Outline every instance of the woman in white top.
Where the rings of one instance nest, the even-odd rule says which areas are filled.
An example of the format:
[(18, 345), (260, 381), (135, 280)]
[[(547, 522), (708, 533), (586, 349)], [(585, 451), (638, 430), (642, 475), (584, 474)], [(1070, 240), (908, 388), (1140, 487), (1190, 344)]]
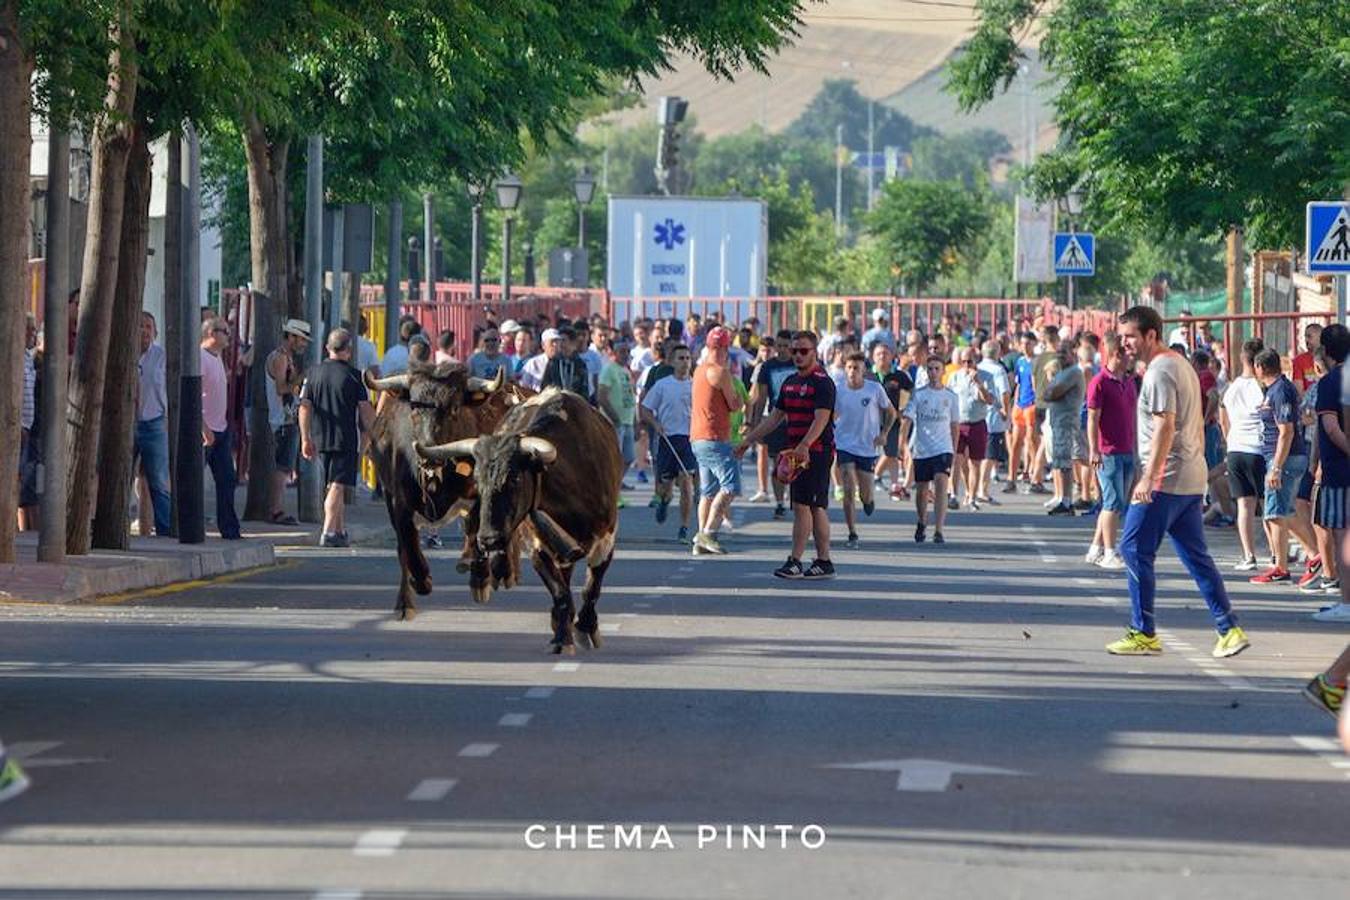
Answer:
[(1244, 342), (1241, 352), (1242, 374), (1231, 383), (1223, 396), (1220, 412), (1220, 423), (1227, 445), (1228, 486), (1238, 506), (1237, 525), (1243, 557), (1234, 567), (1237, 571), (1249, 571), (1257, 568), (1255, 542), (1255, 511), (1264, 494), (1265, 474), (1265, 460), (1262, 451), (1263, 430), (1260, 412), (1265, 392), (1255, 377), (1254, 360), (1264, 347), (1260, 338)]

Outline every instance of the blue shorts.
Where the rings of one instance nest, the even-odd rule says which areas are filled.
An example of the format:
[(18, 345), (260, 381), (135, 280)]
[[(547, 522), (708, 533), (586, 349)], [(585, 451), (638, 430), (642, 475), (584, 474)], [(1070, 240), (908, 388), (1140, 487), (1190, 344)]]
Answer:
[(1204, 426), (1204, 457), (1208, 468), (1212, 469), (1224, 460), (1225, 456), (1223, 447), (1222, 432), (1219, 425), (1211, 423)]
[(1296, 496), (1299, 484), (1307, 470), (1309, 460), (1306, 455), (1288, 457), (1281, 470), (1281, 487), (1277, 489), (1266, 487), (1264, 497), (1264, 517), (1268, 519), (1282, 518), (1294, 515)]
[(841, 467), (848, 464), (854, 465), (858, 470), (870, 473), (874, 471), (877, 460), (877, 456), (860, 456), (852, 454), (842, 450), (836, 449), (836, 465)]
[(697, 463), (692, 452), (688, 436), (667, 434), (664, 438), (658, 434), (654, 436), (656, 444), (656, 473), (658, 481), (668, 481), (676, 479), (686, 471), (692, 476), (697, 471)]
[(1135, 462), (1134, 454), (1107, 454), (1102, 457), (1102, 465), (1097, 474), (1102, 496), (1102, 511), (1124, 513), (1129, 503), (1134, 476)]
[(634, 427), (630, 425), (616, 425), (616, 434), (622, 459), (626, 469), (632, 465), (636, 457)]
[(692, 442), (693, 455), (697, 461), (700, 481), (700, 492), (703, 497), (712, 498), (722, 491), (737, 497), (741, 492), (740, 461), (734, 456), (730, 442), (700, 440)]

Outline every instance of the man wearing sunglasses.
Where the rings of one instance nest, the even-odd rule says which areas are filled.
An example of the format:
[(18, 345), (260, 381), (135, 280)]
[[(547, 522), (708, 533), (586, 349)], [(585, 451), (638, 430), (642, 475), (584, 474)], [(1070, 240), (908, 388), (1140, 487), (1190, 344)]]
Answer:
[(237, 479), (233, 458), (233, 438), (228, 426), (228, 379), (220, 354), (229, 343), (230, 331), (223, 319), (211, 318), (201, 324), (200, 363), (202, 390), (202, 404), (203, 440), (206, 462), (211, 471), (216, 493), (216, 524), (221, 537), (227, 541), (241, 538), (240, 524), (234, 506), (234, 496)]
[[(793, 336), (790, 353), (797, 371), (782, 384), (774, 410), (749, 432), (735, 451), (738, 458), (744, 455), (749, 446), (770, 434), (784, 421), (787, 425), (788, 447), (784, 453), (807, 465), (789, 485), (794, 519), (792, 552), (784, 564), (773, 572), (776, 577), (788, 579), (824, 579), (834, 577), (835, 571), (830, 558), (830, 535), (827, 511), (830, 488), (830, 472), (834, 458), (833, 420), (836, 389), (834, 382), (821, 368), (817, 356), (817, 340), (814, 332), (800, 331)], [(813, 536), (817, 558), (804, 570), (801, 561), (808, 536)]]

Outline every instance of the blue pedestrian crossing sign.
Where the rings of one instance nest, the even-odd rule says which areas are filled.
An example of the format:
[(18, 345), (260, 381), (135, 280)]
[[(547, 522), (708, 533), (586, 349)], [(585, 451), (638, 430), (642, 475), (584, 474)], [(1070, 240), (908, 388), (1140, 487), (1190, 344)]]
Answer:
[(1056, 275), (1091, 276), (1095, 274), (1095, 237), (1092, 233), (1061, 232), (1054, 235), (1053, 247), (1054, 253), (1054, 271)]
[(1306, 225), (1306, 268), (1309, 273), (1334, 274), (1350, 274), (1350, 201), (1315, 201), (1307, 204)]

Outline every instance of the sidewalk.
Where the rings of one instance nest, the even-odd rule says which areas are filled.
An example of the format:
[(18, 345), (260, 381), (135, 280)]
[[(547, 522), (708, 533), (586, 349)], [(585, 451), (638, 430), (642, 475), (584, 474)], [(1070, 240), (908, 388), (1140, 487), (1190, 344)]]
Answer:
[[(275, 547), (317, 545), (320, 525), (277, 526), (256, 522), (243, 522), (244, 540), (226, 541), (214, 535), (214, 524), (208, 521), (206, 542), (199, 544), (180, 544), (176, 539), (132, 536), (128, 552), (95, 550), (83, 557), (68, 556), (62, 564), (36, 563), (37, 532), (19, 533), (16, 543), (18, 563), (0, 566), (0, 603), (13, 602), (68, 604), (91, 602), (100, 597), (223, 575), (275, 564)], [(388, 518), (384, 503), (373, 503), (365, 491), (358, 489), (356, 501), (348, 507), (348, 532), (354, 544), (389, 531)]]

